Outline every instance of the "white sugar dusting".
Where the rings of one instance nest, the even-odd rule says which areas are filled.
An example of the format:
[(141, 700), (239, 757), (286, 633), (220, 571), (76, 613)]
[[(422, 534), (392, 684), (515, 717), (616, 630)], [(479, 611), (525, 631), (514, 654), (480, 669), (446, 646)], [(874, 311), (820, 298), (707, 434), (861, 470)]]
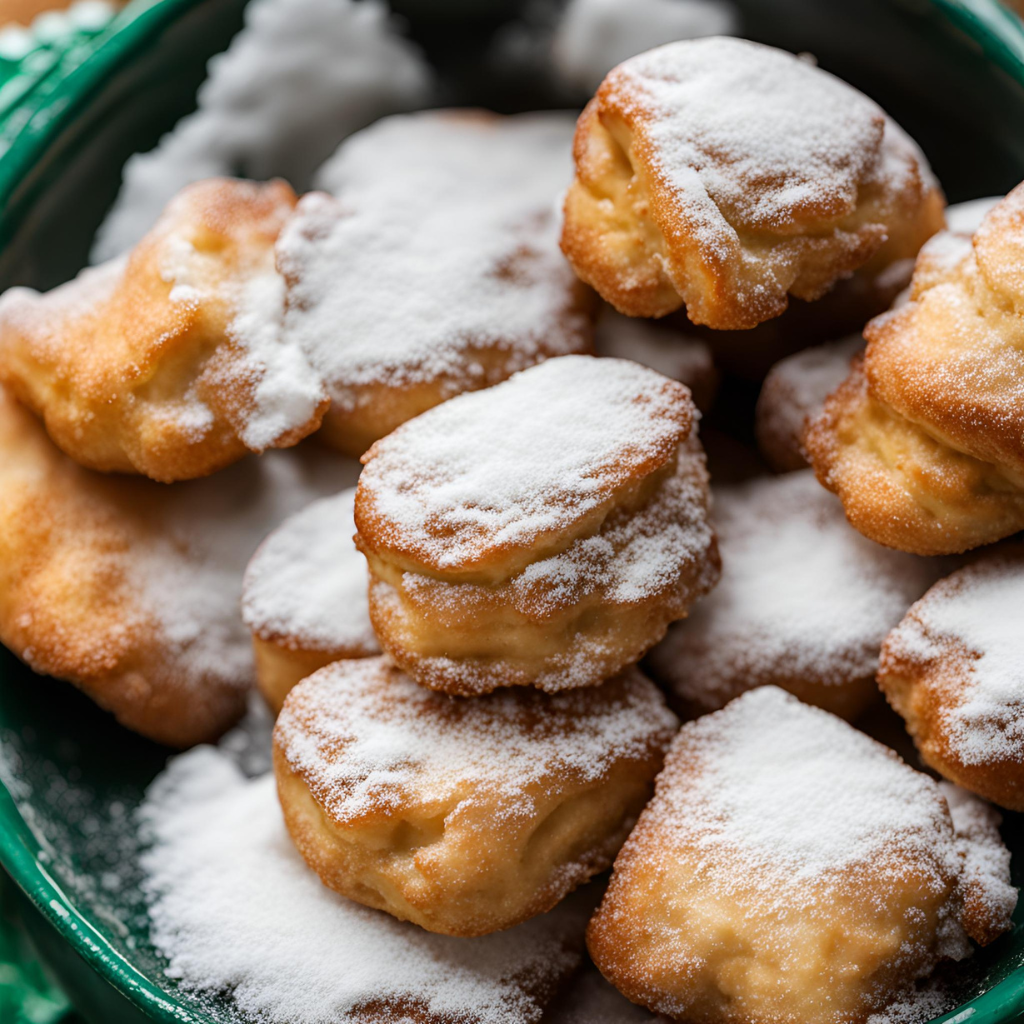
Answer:
[(937, 683), (943, 691), (943, 730), (955, 756), (967, 765), (982, 764), (995, 760), (1024, 761), (1024, 632), (1021, 627), (1024, 604), (1024, 559), (995, 556), (964, 567), (934, 586), (888, 638), (887, 645), (895, 657), (904, 654), (926, 663), (934, 660), (947, 666)]
[(465, 394), (408, 422), (372, 448), (359, 485), (370, 490), (376, 515), (382, 516), (394, 541), (413, 546), (442, 568), (475, 558), (480, 545), (530, 545), (546, 532), (569, 526), (609, 499), (613, 488), (628, 478), (628, 465), (664, 465), (687, 435), (689, 401), (684, 388), (633, 362), (580, 356), (550, 360), (484, 392)]
[(492, 383), (547, 356), (584, 350), (589, 340), (589, 319), (576, 307), (578, 284), (558, 248), (555, 199), (569, 180), (573, 118), (564, 114), (534, 114), (498, 119), (475, 111), (433, 112), (385, 119), (344, 143), (318, 174), (318, 183), (338, 198), (315, 193), (304, 198), (278, 243), (278, 263), (289, 282), (286, 330), (326, 380), (335, 403), (346, 410), (360, 403), (359, 387), (372, 384), (401, 387), (438, 382), (446, 396)]
[(530, 790), (567, 774), (575, 782), (597, 781), (618, 761), (646, 759), (651, 749), (664, 748), (678, 724), (655, 686), (635, 670), (600, 690), (587, 689), (552, 695), (515, 687), (476, 698), (453, 698), (422, 688), (378, 658), (336, 663), (321, 670), (293, 692), (279, 718), (274, 737), (292, 769), (303, 775), (332, 819), (346, 821), (383, 808), (401, 809), (412, 799), (441, 803), (458, 795), (460, 801), (486, 800), (495, 820), (528, 818), (535, 811)]
[(166, 974), (189, 992), (226, 999), (248, 1017), (312, 1024), (345, 1020), (401, 1024), (458, 1020), (494, 1024), (537, 1024), (544, 1010), (536, 994), (556, 985), (578, 963), (583, 923), (576, 908), (565, 906), (510, 930), (471, 941), (438, 936), (346, 900), (326, 889), (294, 849), (282, 821), (272, 775), (247, 781), (227, 757), (211, 748), (199, 748), (174, 760), (150, 788), (139, 813), (152, 846), (142, 857), (153, 944), (170, 961)]
[(152, 151), (131, 157), (124, 170), (124, 185), (116, 203), (101, 228), (92, 255), (97, 262), (128, 250), (152, 225), (167, 202), (182, 186), (207, 177), (238, 175), (260, 179), (280, 174), (300, 189), (308, 184), (312, 172), (345, 136), (385, 114), (421, 105), (429, 96), (432, 74), (415, 49), (397, 34), (385, 4), (372, 0), (256, 0), (245, 7), (246, 24), (226, 52), (211, 59), (208, 77), (199, 91), (197, 112), (183, 119)]
[(354, 487), (336, 495), (318, 500), (285, 521), (261, 545), (246, 571), (242, 605), (243, 620), (259, 636), (302, 647), (326, 650), (360, 650), (368, 656), (380, 651), (369, 620), (366, 560), (353, 543), (355, 528), (353, 517)]
[(693, 609), (688, 619), (671, 627), (669, 635), (651, 654), (652, 671), (681, 697), (711, 711), (761, 680), (808, 679), (835, 686), (874, 675), (884, 636), (943, 570), (940, 562), (886, 549), (863, 538), (847, 523), (839, 500), (819, 486), (811, 469), (716, 490), (713, 518), (722, 552), (723, 572), (717, 588)]

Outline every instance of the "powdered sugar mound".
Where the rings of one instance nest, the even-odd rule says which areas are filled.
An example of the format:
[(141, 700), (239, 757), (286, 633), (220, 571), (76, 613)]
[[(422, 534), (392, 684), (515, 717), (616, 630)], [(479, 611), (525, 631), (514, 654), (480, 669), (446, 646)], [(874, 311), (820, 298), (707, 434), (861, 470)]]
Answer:
[(1024, 756), (1024, 636), (1021, 629), (1021, 609), (1024, 605), (1024, 562), (1020, 559), (994, 557), (966, 566), (935, 585), (891, 634), (886, 645), (896, 658), (904, 654), (925, 662), (941, 659), (950, 663), (950, 671), (942, 673), (942, 721), (944, 734), (954, 756), (967, 766), (1002, 760), (1020, 763)]
[(644, 760), (652, 749), (664, 749), (677, 723), (656, 687), (635, 670), (599, 689), (578, 690), (549, 696), (521, 688), (501, 690), (481, 697), (456, 699), (422, 688), (380, 658), (335, 663), (319, 672), (294, 692), (278, 720), (275, 739), (292, 769), (301, 774), (331, 819), (343, 823), (383, 809), (400, 810), (429, 791), (430, 802), (443, 807), (448, 800), (487, 800), (496, 819), (524, 819), (534, 813), (531, 790), (565, 776), (582, 783), (600, 780), (613, 765), (627, 759)]
[(360, 481), (391, 543), (412, 549), (438, 567), (460, 565), (480, 556), (481, 547), (531, 546), (545, 533), (573, 525), (604, 502), (636, 472), (664, 466), (687, 435), (693, 410), (683, 387), (637, 364), (627, 361), (575, 356), (546, 361), (487, 391), (462, 395), (408, 422), (372, 448)]
[(535, 1024), (541, 1018), (543, 995), (578, 963), (583, 922), (571, 905), (512, 929), (469, 942), (432, 934), (341, 898), (326, 889), (293, 848), (282, 821), (272, 775), (248, 782), (225, 756), (209, 748), (200, 748), (175, 760), (149, 789), (140, 814), (153, 846), (143, 856), (153, 944), (169, 961), (168, 975), (189, 991), (229, 999), (246, 1017), (306, 1024), (351, 1020), (404, 1024), (414, 1019), (438, 1024), (449, 1020), (486, 1021), (490, 1024)]
[(951, 232), (963, 234), (973, 234), (980, 226), (987, 213), (999, 202), (1005, 197), (1001, 196), (991, 196), (968, 201), (948, 206), (945, 212), (946, 217), (947, 229)]
[(137, 596), (136, 612), (158, 622), (165, 640), (180, 661), (182, 679), (222, 679), (248, 688), (253, 679), (251, 639), (239, 612), (243, 573), (259, 542), (285, 518), (318, 497), (352, 483), (358, 467), (349, 459), (310, 447), (247, 459), (214, 476), (161, 488), (160, 500), (153, 502), (149, 514), (150, 542), (133, 550), (125, 570)]
[(912, 603), (943, 571), (943, 563), (886, 549), (861, 537), (846, 521), (839, 500), (819, 486), (811, 469), (715, 490), (714, 520), (722, 553), (723, 573), (717, 588), (693, 609), (689, 618), (671, 628), (668, 638), (650, 655), (652, 671), (686, 701), (713, 710), (758, 683), (796, 679), (835, 687), (874, 676), (882, 641)]
[(124, 168), (124, 185), (116, 203), (101, 228), (93, 252), (94, 261), (102, 261), (131, 247), (152, 225), (168, 200), (187, 183), (220, 175), (239, 175), (261, 179), (280, 174), (300, 189), (306, 187), (313, 170), (345, 136), (387, 113), (423, 104), (430, 89), (431, 73), (416, 51), (395, 32), (385, 4), (372, 0), (256, 0), (246, 6), (246, 24), (227, 51), (210, 62), (209, 77), (199, 92), (197, 112), (182, 120), (151, 152), (134, 156)]
[(319, 649), (363, 649), (367, 655), (380, 651), (369, 620), (366, 560), (353, 543), (355, 528), (353, 519), (354, 487), (335, 495), (315, 502), (288, 519), (263, 542), (246, 571), (242, 607), (243, 621), (259, 636)]
[(569, 115), (549, 113), (500, 118), (477, 112), (451, 111), (388, 118), (347, 141), (317, 175), (320, 185), (338, 196), (307, 195), (278, 242), (278, 263), (289, 282), (286, 329), (326, 380), (336, 405), (349, 410), (360, 404), (359, 387), (377, 384), (399, 388), (439, 383), (446, 396), (490, 384), (545, 357), (584, 349), (589, 337), (589, 320), (579, 306), (579, 286), (558, 248), (555, 200), (568, 181), (573, 120)]
[(587, 93), (592, 93), (611, 69), (625, 59), (654, 47), (677, 40), (735, 33), (739, 22), (738, 11), (729, 0), (635, 0), (626, 6), (618, 0), (571, 0), (566, 6), (556, 29), (552, 45), (552, 55), (556, 71), (565, 82)]

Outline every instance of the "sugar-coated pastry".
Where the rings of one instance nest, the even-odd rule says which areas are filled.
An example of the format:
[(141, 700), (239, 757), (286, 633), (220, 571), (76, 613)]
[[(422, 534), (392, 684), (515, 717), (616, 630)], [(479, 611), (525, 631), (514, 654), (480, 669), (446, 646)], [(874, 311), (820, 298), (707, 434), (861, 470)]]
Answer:
[(636, 662), (717, 578), (719, 564), (714, 535), (707, 521), (707, 477), (703, 454), (693, 429), (694, 408), (685, 387), (633, 362), (577, 355), (546, 361), (485, 392), (462, 395), (413, 420), (375, 444), (366, 455), (354, 505), (358, 547), (366, 554), (371, 575), (370, 616), (382, 647), (421, 685), (462, 695), (488, 692), (500, 686), (531, 685), (550, 691), (594, 685)]
[(953, 816), (938, 782), (904, 764), (893, 752), (837, 718), (772, 686), (747, 693), (722, 710), (685, 725), (673, 743), (651, 801), (617, 859), (609, 888), (588, 929), (588, 949), (603, 974), (629, 998), (677, 1020), (705, 1024), (860, 1024), (900, 999), (943, 960), (969, 956), (968, 937), (983, 945), (1008, 928), (1017, 896), (1009, 880), (1009, 861), (994, 824), (981, 807), (957, 808)]
[(562, 247), (579, 275), (622, 312), (634, 316), (662, 316), (684, 306), (691, 321), (717, 329), (746, 329), (782, 314), (791, 296), (813, 301), (859, 268), (872, 275), (898, 260), (915, 256), (923, 241), (943, 226), (943, 197), (916, 145), (867, 97), (807, 61), (763, 45), (739, 39), (715, 38), (672, 43), (629, 59), (610, 72), (579, 119), (574, 148), (577, 175), (566, 197)]
[(317, 428), (328, 402), (321, 382), (300, 352), (282, 339), (283, 282), (275, 269), (274, 243), (296, 200), (290, 186), (278, 181), (260, 184), (229, 179), (211, 179), (185, 188), (169, 205), (157, 224), (127, 256), (81, 273), (76, 279), (43, 295), (26, 288), (10, 289), (0, 300), (0, 381), (44, 420), (50, 436), (61, 449), (87, 467), (104, 471), (136, 472), (164, 482), (204, 476), (253, 451), (290, 446)]
[(868, 537), (892, 547), (921, 554), (956, 553), (999, 540), (1024, 528), (1024, 271), (1024, 186), (1019, 186), (990, 210), (973, 238), (945, 231), (926, 245), (917, 260), (909, 302), (871, 321), (865, 330), (868, 345), (864, 359), (828, 399), (822, 413), (809, 426), (804, 439), (808, 454), (821, 482), (840, 496), (852, 524)]
[(352, 542), (355, 531), (353, 512), (355, 487), (319, 500), (287, 519), (259, 546), (246, 571), (242, 593), (242, 617), (252, 631), (258, 686), (274, 713), (279, 711), (288, 692), (304, 677), (335, 660), (374, 656), (381, 652), (369, 619), (367, 595), (368, 579), (365, 559)]
[(750, 688), (773, 684), (845, 718), (853, 719), (879, 697), (875, 677), (881, 643), (909, 606), (944, 572), (944, 562), (891, 551), (862, 538), (845, 520), (840, 502), (820, 487), (809, 469), (779, 477), (761, 477), (743, 485), (715, 488), (712, 518), (722, 551), (723, 575), (713, 593), (697, 604), (687, 619), (670, 627), (667, 637), (647, 657), (651, 674), (666, 687), (675, 706), (687, 718), (718, 709)]
[(213, 740), (241, 715), (254, 677), (250, 636), (238, 612), (243, 570), (258, 544), (281, 520), (315, 498), (352, 483), (357, 466), (334, 453), (308, 447), (247, 460), (211, 478), (167, 486), (137, 477), (109, 476), (83, 469), (54, 446), (37, 420), (0, 388), (0, 641), (35, 671), (71, 681), (128, 727), (160, 742), (180, 747)]
[(288, 282), (285, 326), (289, 340), (298, 344), (324, 378), (333, 401), (321, 432), (328, 441), (356, 457), (404, 421), (461, 392), (489, 386), (549, 356), (590, 350), (593, 295), (578, 281), (557, 249), (556, 200), (569, 178), (570, 117), (559, 112), (502, 117), (479, 111), (433, 111), (387, 118), (347, 140), (319, 173), (318, 183), (334, 195), (316, 193), (305, 196), (277, 245), (278, 263)]
[(551, 695), (519, 688), (474, 698), (450, 698), (418, 686), (385, 657), (335, 662), (297, 685), (287, 697), (274, 731), (274, 764), (285, 821), (298, 849), (327, 886), (347, 897), (439, 933), (472, 937), (503, 929), (550, 909), (573, 889), (609, 865), (649, 797), (651, 784), (678, 724), (657, 688), (634, 668), (599, 687)]
[(759, 449), (771, 468), (780, 473), (803, 469), (808, 464), (802, 448), (802, 438), (806, 421), (820, 413), (828, 396), (849, 374), (852, 359), (863, 350), (864, 342), (860, 333), (837, 341), (805, 349), (776, 363), (765, 378), (758, 398), (755, 415), (755, 433)]
[(595, 354), (601, 356), (633, 360), (689, 387), (695, 405), (704, 413), (711, 407), (718, 384), (718, 376), (709, 346), (701, 339), (683, 331), (641, 319), (625, 317), (607, 306), (598, 320), (594, 341)]
[(1024, 810), (1024, 631), (1020, 625), (1024, 603), (1024, 546), (1012, 543), (985, 554), (934, 585), (885, 639), (878, 680), (891, 705), (904, 719), (924, 762), (953, 782), (1015, 812)]

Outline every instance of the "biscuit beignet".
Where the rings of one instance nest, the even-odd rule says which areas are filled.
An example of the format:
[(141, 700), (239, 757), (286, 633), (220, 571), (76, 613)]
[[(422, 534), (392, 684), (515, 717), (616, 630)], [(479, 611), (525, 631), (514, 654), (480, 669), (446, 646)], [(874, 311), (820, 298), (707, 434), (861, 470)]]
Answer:
[(907, 609), (947, 568), (945, 562), (891, 551), (866, 540), (847, 524), (840, 503), (821, 488), (810, 469), (778, 477), (763, 477), (742, 485), (715, 488), (713, 519), (723, 558), (723, 575), (715, 590), (697, 605), (685, 621), (672, 625), (665, 639), (648, 654), (650, 674), (665, 686), (677, 710), (686, 718), (717, 710), (748, 689), (771, 684), (849, 720), (854, 718), (879, 697), (875, 677), (882, 640)]
[(357, 546), (366, 554), (371, 575), (370, 616), (382, 647), (421, 685), (466, 696), (512, 685), (532, 685), (550, 691), (597, 684), (635, 661), (717, 580), (719, 565), (714, 535), (707, 521), (707, 478), (703, 453), (693, 431), (694, 410), (686, 387), (630, 361), (574, 356), (547, 361), (486, 392), (462, 395), (404, 425), (368, 451), (356, 495)]
[(522, 688), (470, 699), (452, 699), (417, 686), (385, 657), (331, 664), (296, 686), (287, 697), (274, 731), (274, 764), (286, 824), (302, 855), (329, 887), (354, 900), (443, 934), (470, 936), (501, 930), (551, 908), (571, 890), (608, 866), (650, 794), (650, 785), (678, 723), (656, 688), (633, 668), (600, 687), (550, 696)]
[(386, 118), (347, 140), (319, 172), (318, 183), (333, 195), (314, 193), (303, 198), (277, 245), (278, 264), (288, 282), (285, 327), (289, 340), (301, 347), (325, 380), (332, 399), (321, 433), (330, 443), (355, 456), (408, 419), (461, 392), (486, 387), (548, 357), (590, 350), (594, 296), (574, 275), (557, 248), (556, 200), (568, 179), (572, 118), (557, 112), (502, 117), (481, 111), (431, 111)]
[(355, 531), (353, 516), (355, 487), (317, 501), (286, 520), (262, 542), (246, 569), (242, 592), (242, 618), (252, 632), (258, 686), (272, 710), (277, 713), (291, 688), (316, 670), (338, 659), (374, 656), (381, 652), (369, 619), (366, 560), (352, 542)]
[(576, 177), (566, 197), (562, 247), (579, 275), (622, 312), (634, 316), (663, 316), (684, 305), (691, 321), (717, 329), (745, 329), (782, 314), (792, 297), (817, 300), (841, 279), (861, 268), (870, 274), (917, 252), (923, 242), (943, 226), (943, 197), (916, 145), (869, 98), (808, 62), (779, 50), (741, 39), (715, 38), (671, 43), (629, 59), (610, 72), (579, 119), (574, 146)]
[(903, 717), (923, 760), (948, 779), (1002, 806), (1017, 811), (1024, 811), (1024, 632), (1021, 627), (1021, 611), (1024, 606), (1024, 545), (1008, 544), (987, 553), (935, 584), (909, 611), (901, 623), (889, 634), (883, 647), (878, 680), (891, 705)]
[(321, 382), (300, 352), (282, 340), (283, 282), (274, 267), (274, 243), (296, 200), (291, 188), (280, 180), (262, 184), (227, 179), (210, 179), (185, 188), (169, 205), (156, 225), (127, 256), (81, 273), (76, 279), (43, 295), (26, 288), (9, 289), (0, 300), (0, 381), (44, 420), (52, 440), (79, 463), (96, 470), (139, 473), (164, 482), (204, 476), (237, 460), (248, 452), (291, 446), (316, 429), (329, 402)]
[(668, 1016), (697, 1024), (807, 1024), (860, 1024), (898, 999), (945, 958), (961, 959), (971, 952), (967, 936), (984, 943), (1008, 928), (1017, 895), (1009, 882), (1009, 861), (993, 822), (984, 820), (985, 808), (960, 816), (959, 830), (937, 782), (905, 765), (893, 752), (824, 711), (806, 705), (775, 687), (766, 687), (746, 693), (722, 710), (685, 725), (672, 745), (652, 800), (617, 858), (609, 888), (588, 929), (588, 948), (601, 971), (628, 997)]

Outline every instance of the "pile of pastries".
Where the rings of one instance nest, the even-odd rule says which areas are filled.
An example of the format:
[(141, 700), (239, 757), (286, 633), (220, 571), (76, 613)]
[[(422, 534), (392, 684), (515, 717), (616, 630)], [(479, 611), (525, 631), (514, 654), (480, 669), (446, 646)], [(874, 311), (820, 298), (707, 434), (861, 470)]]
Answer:
[[(286, 183), (209, 179), (183, 189), (135, 248), (46, 294), (12, 288), (0, 300), (0, 640), (34, 669), (72, 682), (134, 731), (180, 748), (214, 740), (241, 715), (252, 675), (276, 716), (273, 757), (279, 800), (293, 843), (327, 888), (426, 930), (470, 940), (544, 914), (585, 881), (612, 870), (586, 934), (592, 962), (627, 999), (669, 1019), (707, 1024), (865, 1024), (1008, 930), (1017, 898), (994, 806), (1024, 811), (1024, 548), (1008, 539), (1024, 525), (1024, 188), (946, 219), (944, 195), (916, 144), (874, 102), (804, 59), (748, 41), (713, 37), (665, 45), (610, 71), (581, 115), (430, 111), (387, 118), (347, 139), (301, 199)], [(736, 375), (764, 379), (753, 422), (761, 457), (711, 414), (716, 390)], [(880, 692), (902, 719), (913, 745), (883, 733)]]

